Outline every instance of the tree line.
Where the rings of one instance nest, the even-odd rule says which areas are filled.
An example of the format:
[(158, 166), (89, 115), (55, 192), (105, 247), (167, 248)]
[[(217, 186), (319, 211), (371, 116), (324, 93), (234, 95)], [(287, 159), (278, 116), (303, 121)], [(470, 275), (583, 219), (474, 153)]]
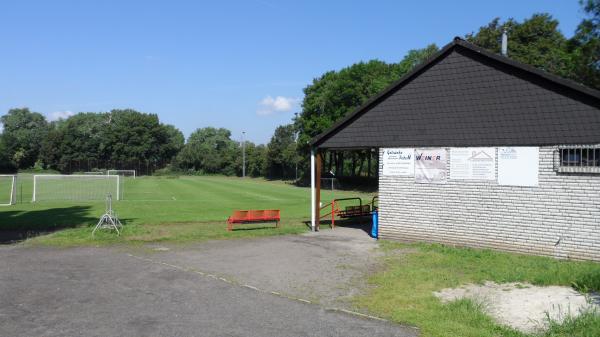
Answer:
[[(63, 120), (48, 122), (43, 115), (25, 108), (11, 110), (0, 119), (4, 129), (0, 138), (0, 169), (4, 172), (30, 168), (51, 169), (63, 172), (85, 169), (146, 167), (148, 172), (165, 173), (242, 175), (242, 147), (246, 153), (246, 172), (247, 176), (290, 179), (299, 176), (303, 181), (309, 177), (309, 141), (430, 57), (440, 49), (434, 43), (424, 48), (410, 51), (397, 63), (388, 63), (377, 60), (357, 63), (337, 71), (329, 71), (315, 79), (305, 88), (301, 111), (288, 124), (277, 127), (267, 145), (234, 141), (228, 129), (208, 127), (196, 130), (185, 140), (183, 134), (174, 126), (161, 123), (157, 115), (128, 110), (114, 110), (104, 113), (80, 113)], [(507, 30), (509, 37), (509, 57), (562, 77), (570, 79), (596, 89), (600, 89), (600, 0), (580, 1), (585, 15), (571, 39), (566, 38), (558, 28), (559, 22), (548, 14), (536, 14), (520, 22), (512, 19), (502, 22), (497, 18), (464, 38), (495, 53), (499, 53), (502, 31)], [(367, 177), (377, 175), (377, 153), (366, 151), (331, 151), (324, 157), (324, 169), (338, 177)]]
[(25, 108), (15, 108), (0, 118), (3, 128), (0, 138), (0, 172), (11, 172), (25, 169), (54, 170), (64, 173), (72, 173), (110, 169), (137, 169), (142, 174), (211, 174), (242, 175), (242, 147), (246, 155), (246, 172), (248, 176), (291, 179), (295, 177), (296, 149), (295, 134), (291, 125), (281, 126), (276, 129), (270, 143), (266, 145), (257, 145), (248, 141), (243, 144), (232, 139), (230, 130), (210, 127), (196, 129), (185, 142), (183, 133), (174, 126), (161, 123), (157, 115), (144, 113), (129, 109), (98, 113), (84, 112), (56, 121), (48, 122), (43, 115)]

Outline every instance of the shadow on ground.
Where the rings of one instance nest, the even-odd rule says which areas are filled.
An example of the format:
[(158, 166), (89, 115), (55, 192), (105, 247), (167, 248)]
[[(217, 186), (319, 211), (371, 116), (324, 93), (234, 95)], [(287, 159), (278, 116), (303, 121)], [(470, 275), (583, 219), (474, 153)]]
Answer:
[(271, 226), (253, 226), (251, 227), (243, 227), (233, 228), (232, 230), (233, 232), (240, 231), (249, 231), (258, 230), (271, 229), (275, 229), (279, 227)]
[(10, 211), (0, 212), (0, 244), (8, 244), (24, 240), (31, 237), (50, 233), (67, 228), (72, 228), (84, 225), (89, 225), (94, 223), (98, 220), (90, 215), (91, 206), (73, 206), (67, 207), (28, 211)]
[[(371, 216), (366, 216), (362, 217), (358, 217), (345, 219), (335, 219), (335, 227), (341, 227), (359, 229), (363, 231), (369, 235), (371, 234), (372, 220)], [(330, 220), (322, 220), (320, 223), (321, 228), (328, 228), (332, 225)], [(309, 227), (310, 225), (309, 221), (308, 223)]]

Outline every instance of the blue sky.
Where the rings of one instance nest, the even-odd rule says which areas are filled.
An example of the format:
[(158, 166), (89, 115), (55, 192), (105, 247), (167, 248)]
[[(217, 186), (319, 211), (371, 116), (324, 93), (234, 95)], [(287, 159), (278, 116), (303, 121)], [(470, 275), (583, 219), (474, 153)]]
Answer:
[(0, 9), (0, 114), (6, 113), (9, 108), (26, 106), (53, 118), (83, 111), (107, 111), (114, 108), (130, 108), (158, 114), (162, 121), (177, 126), (187, 135), (197, 128), (209, 126), (227, 127), (237, 140), (244, 129), (249, 140), (260, 143), (268, 142), (276, 126), (289, 122), (294, 113), (299, 111), (304, 88), (325, 71), (339, 69), (362, 60), (378, 59), (393, 63), (400, 60), (407, 51), (434, 43), (443, 46), (455, 36), (462, 36), (491, 21), (494, 17), (523, 19), (537, 12), (548, 12), (560, 21), (560, 30), (569, 37), (584, 16), (576, 0), (544, 1), (511, 0), (495, 1), (264, 1), (54, 1), (4, 1)]

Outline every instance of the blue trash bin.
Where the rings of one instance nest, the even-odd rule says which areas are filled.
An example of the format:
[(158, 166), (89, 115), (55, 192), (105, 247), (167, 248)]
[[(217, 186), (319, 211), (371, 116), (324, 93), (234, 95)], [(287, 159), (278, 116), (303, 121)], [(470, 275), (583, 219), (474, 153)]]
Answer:
[(371, 236), (374, 238), (378, 238), (378, 211), (373, 211), (372, 214), (372, 223)]

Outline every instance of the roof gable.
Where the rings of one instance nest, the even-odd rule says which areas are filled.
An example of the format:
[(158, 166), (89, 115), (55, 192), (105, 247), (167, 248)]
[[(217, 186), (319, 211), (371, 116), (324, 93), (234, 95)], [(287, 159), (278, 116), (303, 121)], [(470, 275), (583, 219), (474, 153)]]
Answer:
[(600, 93), (536, 69), (488, 52), (459, 39), (455, 39), (427, 62), (420, 66), (323, 133), (312, 140), (311, 145), (324, 148), (353, 148), (411, 146), (475, 146), (498, 145), (535, 145), (600, 143)]

